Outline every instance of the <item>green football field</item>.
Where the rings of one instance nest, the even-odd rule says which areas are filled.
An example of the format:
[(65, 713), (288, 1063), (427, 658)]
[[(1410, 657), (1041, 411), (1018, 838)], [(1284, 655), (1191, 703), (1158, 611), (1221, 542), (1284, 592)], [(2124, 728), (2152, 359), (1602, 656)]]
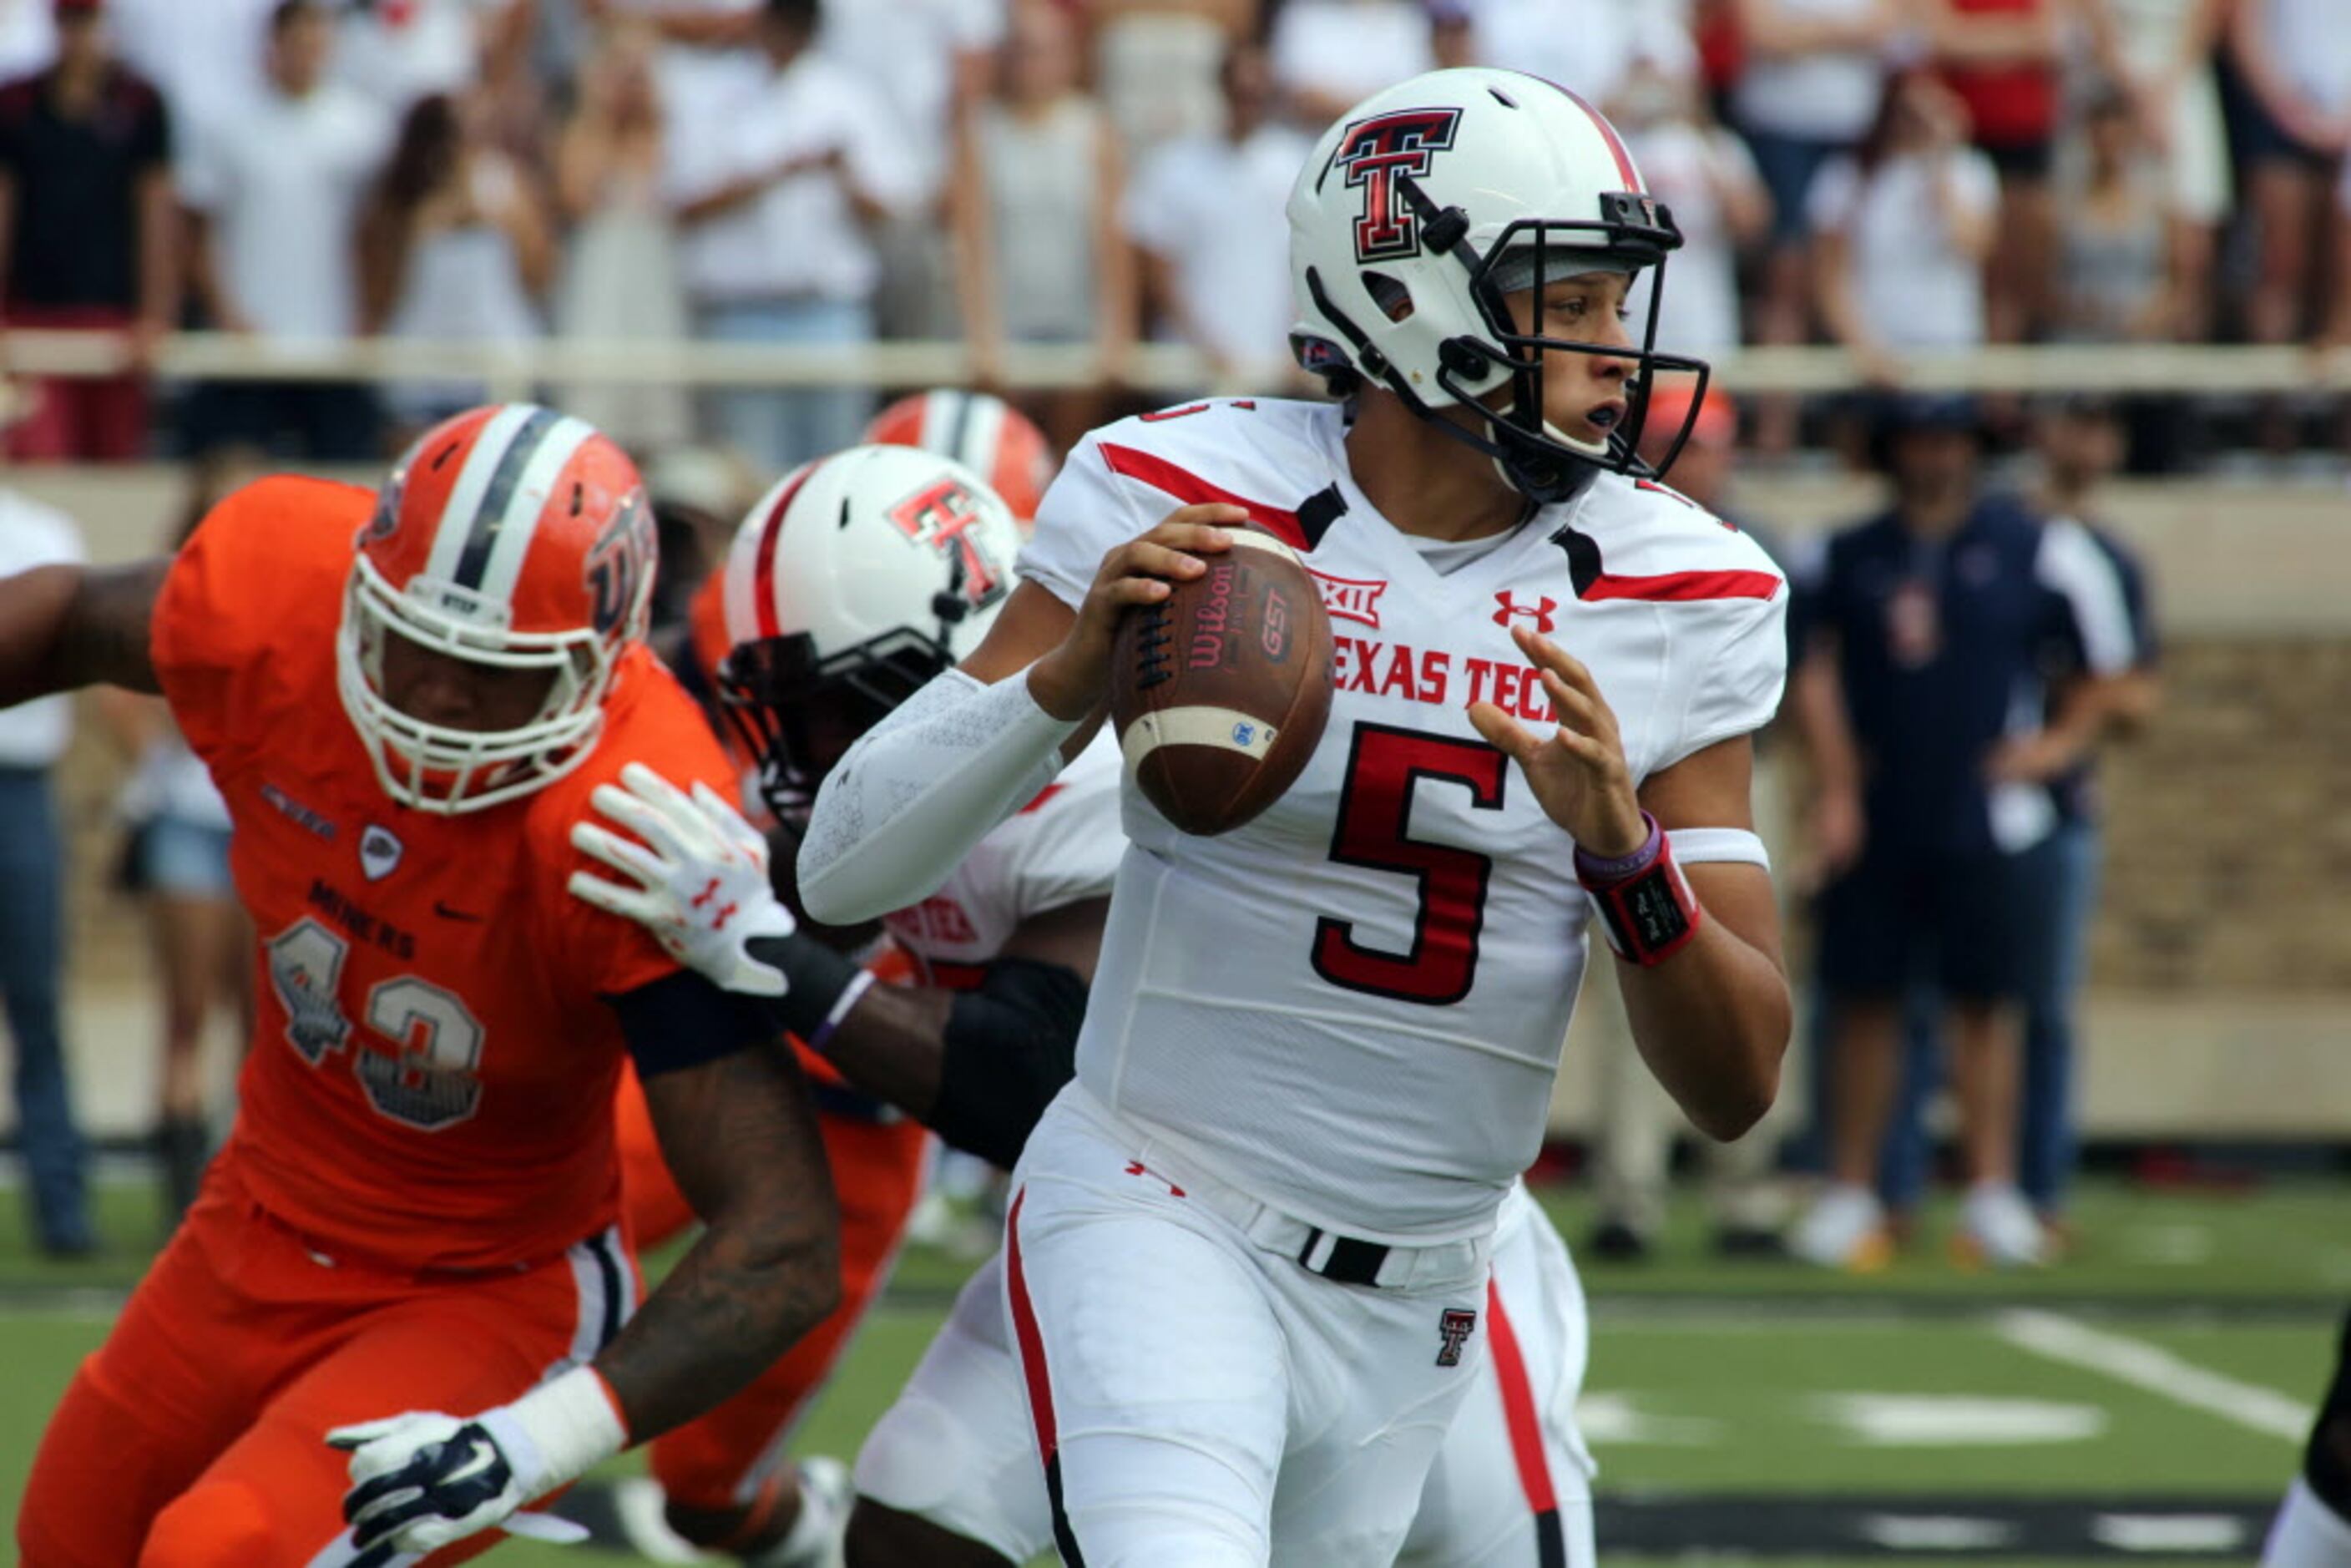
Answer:
[[(1782, 1262), (1722, 1262), (1705, 1251), (1697, 1215), (1681, 1216), (1656, 1262), (1584, 1268), (1595, 1323), (1583, 1420), (1600, 1463), (1600, 1531), (1610, 1562), (1751, 1556), (1802, 1561), (2244, 1561), (2298, 1458), (2303, 1431), (2331, 1365), (2335, 1323), (2351, 1293), (2351, 1187), (2316, 1181), (2235, 1195), (2140, 1193), (2105, 1184), (2084, 1194), (2081, 1249), (2066, 1265), (2028, 1276), (1965, 1274), (1946, 1263), (1938, 1222), (1885, 1274), (1846, 1281)], [(44, 1418), (80, 1355), (97, 1343), (141, 1260), (130, 1251), (65, 1268), (29, 1258), (12, 1212), (0, 1217), (0, 1515), (8, 1521)], [(920, 1353), (967, 1264), (915, 1250), (799, 1436), (799, 1450), (849, 1455)], [(526, 1568), (620, 1559), (624, 1548), (603, 1538), (586, 1550), (512, 1543), (491, 1560)], [(117, 1238), (152, 1229), (143, 1190), (110, 1189), (106, 1219)], [(1545, 1194), (1573, 1244), (1587, 1220), (1578, 1194)], [(591, 1523), (610, 1521), (609, 1495), (599, 1487), (573, 1505)]]

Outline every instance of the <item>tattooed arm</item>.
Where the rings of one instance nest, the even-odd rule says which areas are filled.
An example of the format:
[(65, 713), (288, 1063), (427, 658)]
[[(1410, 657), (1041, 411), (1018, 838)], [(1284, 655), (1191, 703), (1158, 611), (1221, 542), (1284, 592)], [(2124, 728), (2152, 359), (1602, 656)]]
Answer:
[(52, 693), (94, 684), (110, 684), (147, 693), (160, 692), (150, 652), (150, 622), (170, 559), (160, 558), (120, 567), (47, 566), (0, 579), (0, 708)]
[(832, 1310), (840, 1291), (837, 1207), (808, 1092), (792, 1055), (763, 1044), (708, 1061), (645, 1077), (643, 1086), (665, 1162), (705, 1228), (698, 1240), (594, 1364), (613, 1392), (632, 1438), (641, 1441), (698, 1416), (746, 1384)]

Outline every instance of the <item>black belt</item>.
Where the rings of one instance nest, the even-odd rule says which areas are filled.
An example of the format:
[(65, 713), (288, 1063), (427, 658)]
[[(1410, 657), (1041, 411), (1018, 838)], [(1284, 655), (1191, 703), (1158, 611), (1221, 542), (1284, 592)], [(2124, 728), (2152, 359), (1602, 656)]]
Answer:
[(1301, 1265), (1315, 1274), (1336, 1282), (1376, 1287), (1380, 1271), (1391, 1250), (1388, 1246), (1347, 1237), (1333, 1237), (1328, 1256), (1319, 1266), (1310, 1260), (1327, 1233), (1318, 1228), (1310, 1228), (1306, 1241), (1297, 1259)]

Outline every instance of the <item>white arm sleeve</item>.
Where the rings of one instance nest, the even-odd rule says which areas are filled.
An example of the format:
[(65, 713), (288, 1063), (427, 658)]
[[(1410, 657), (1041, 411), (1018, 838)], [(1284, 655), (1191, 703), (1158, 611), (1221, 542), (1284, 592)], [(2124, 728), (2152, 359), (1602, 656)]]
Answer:
[(800, 897), (810, 916), (828, 925), (849, 925), (879, 917), (932, 895), (983, 837), (1050, 784), (1061, 766), (1061, 745), (1079, 726), (1047, 715), (1029, 695), (1026, 670), (990, 686), (956, 669), (941, 674), (862, 737), (827, 777), (818, 794), (798, 863)]

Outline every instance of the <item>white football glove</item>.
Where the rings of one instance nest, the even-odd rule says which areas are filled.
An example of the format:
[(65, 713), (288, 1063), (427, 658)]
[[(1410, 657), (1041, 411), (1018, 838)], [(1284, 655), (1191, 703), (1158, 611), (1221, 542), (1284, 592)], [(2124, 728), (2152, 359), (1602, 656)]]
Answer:
[(567, 884), (571, 894), (596, 907), (643, 925), (669, 954), (726, 990), (772, 997), (785, 995), (788, 980), (779, 969), (751, 957), (747, 946), (753, 937), (791, 936), (797, 923), (771, 891), (766, 838), (717, 793), (697, 779), (690, 797), (643, 763), (630, 763), (620, 775), (626, 789), (602, 784), (590, 796), (595, 810), (641, 838), (641, 843), (588, 821), (573, 825), (570, 841), (579, 851), (620, 873), (625, 884), (584, 871), (572, 873)]
[(518, 1511), (525, 1503), (566, 1484), (625, 1445), (625, 1432), (598, 1375), (583, 1367), (561, 1375), (514, 1402), (465, 1420), (426, 1410), (337, 1428), (326, 1435), (329, 1445), (351, 1451), (343, 1513), (351, 1527), (355, 1568), (375, 1568), (400, 1554), (423, 1554), (494, 1527), (561, 1545), (585, 1540), (590, 1532), (574, 1523), (548, 1514)]

